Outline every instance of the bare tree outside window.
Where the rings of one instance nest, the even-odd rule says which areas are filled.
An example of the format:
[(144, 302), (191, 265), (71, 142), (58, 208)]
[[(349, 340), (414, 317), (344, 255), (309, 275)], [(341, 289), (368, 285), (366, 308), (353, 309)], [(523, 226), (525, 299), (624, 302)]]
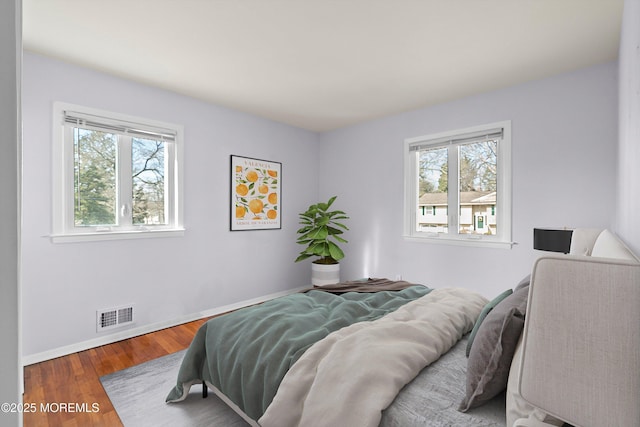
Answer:
[(455, 147), (457, 153), (454, 159), (449, 159), (449, 146), (423, 149), (419, 151), (418, 194), (418, 205), (423, 218), (417, 225), (419, 231), (432, 231), (440, 233), (449, 233), (449, 161), (457, 161), (458, 175), (456, 179), (458, 195), (459, 234), (491, 234), (496, 232), (495, 210), (497, 186), (497, 139), (460, 144)]
[[(80, 128), (75, 128), (74, 161), (74, 222), (76, 226), (109, 226), (117, 224), (117, 159), (118, 135)], [(133, 195), (132, 218), (134, 225), (155, 224), (166, 224), (165, 213), (165, 145), (163, 141), (137, 138), (132, 138), (131, 147)]]
[(497, 234), (497, 222), (495, 212), (495, 206), (497, 202), (497, 140), (490, 140), (463, 144), (458, 147), (459, 169), (459, 200), (460, 205), (459, 234)]
[(491, 140), (462, 145), (459, 148), (461, 163), (460, 167), (461, 191), (497, 191), (497, 140)]
[(132, 145), (133, 210), (133, 224), (165, 224), (165, 202), (164, 198), (165, 188), (165, 146), (162, 141), (136, 138), (132, 138)]

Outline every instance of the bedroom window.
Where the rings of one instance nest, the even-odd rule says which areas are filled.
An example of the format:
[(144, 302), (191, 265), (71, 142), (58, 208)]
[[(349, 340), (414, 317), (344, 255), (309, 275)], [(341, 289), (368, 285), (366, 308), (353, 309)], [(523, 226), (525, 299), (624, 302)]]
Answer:
[[(510, 122), (506, 121), (449, 132), (407, 139), (405, 145), (405, 237), (433, 242), (511, 247), (511, 157), (510, 153), (511, 135)], [(425, 207), (429, 207), (431, 215), (425, 215)]]
[(100, 240), (126, 238), (153, 237), (182, 234), (181, 172), (183, 131), (181, 126), (96, 110), (70, 104), (56, 103), (54, 107), (53, 170), (54, 174), (53, 241)]

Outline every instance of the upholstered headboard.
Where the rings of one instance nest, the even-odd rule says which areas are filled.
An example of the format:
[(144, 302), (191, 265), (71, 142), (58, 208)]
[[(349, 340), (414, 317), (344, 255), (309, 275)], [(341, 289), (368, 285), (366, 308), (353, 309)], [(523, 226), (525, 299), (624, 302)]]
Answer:
[[(609, 230), (601, 231), (589, 229), (574, 231), (570, 255), (540, 258), (535, 263), (532, 272), (524, 331), (518, 360), (518, 393), (528, 403), (541, 410), (530, 419), (539, 419), (539, 414), (543, 412), (575, 426), (640, 425), (640, 304), (640, 260)], [(513, 426), (542, 425), (535, 421), (517, 420)]]

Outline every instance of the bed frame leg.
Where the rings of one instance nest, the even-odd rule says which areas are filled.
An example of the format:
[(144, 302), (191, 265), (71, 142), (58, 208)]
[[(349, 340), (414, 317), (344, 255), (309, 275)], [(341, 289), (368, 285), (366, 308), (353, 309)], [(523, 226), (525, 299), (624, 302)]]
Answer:
[(206, 381), (202, 381), (202, 398), (207, 398), (208, 396), (208, 388), (205, 382)]

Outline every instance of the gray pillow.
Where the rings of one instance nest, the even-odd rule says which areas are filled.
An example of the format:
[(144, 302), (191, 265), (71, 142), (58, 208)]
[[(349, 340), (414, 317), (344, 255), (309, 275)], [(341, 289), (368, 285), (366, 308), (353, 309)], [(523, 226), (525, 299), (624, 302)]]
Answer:
[(516, 285), (515, 289), (514, 287), (514, 292), (519, 290), (520, 288), (531, 285), (530, 284), (530, 280), (531, 276), (530, 274), (526, 276)]
[(485, 306), (478, 317), (470, 334), (467, 343), (466, 352), (466, 356), (469, 357), (470, 351), (480, 326), (487, 316), (492, 309), (504, 299), (513, 293), (512, 289), (508, 289), (500, 294), (488, 303)]
[(480, 326), (477, 333), (469, 355), (466, 380), (466, 393), (459, 407), (460, 411), (465, 412), (472, 408), (480, 406), (502, 392), (506, 387), (512, 360), (518, 340), (523, 330), (529, 286), (522, 286), (500, 302), (496, 307), (491, 310)]

